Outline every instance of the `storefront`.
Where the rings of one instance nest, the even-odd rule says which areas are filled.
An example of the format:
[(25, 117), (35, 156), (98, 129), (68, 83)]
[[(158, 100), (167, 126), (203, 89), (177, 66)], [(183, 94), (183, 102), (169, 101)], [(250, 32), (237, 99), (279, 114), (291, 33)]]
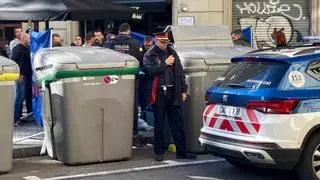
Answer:
[[(171, 19), (172, 21), (172, 0), (113, 0), (114, 3), (118, 3), (124, 5), (129, 6), (132, 8), (139, 10), (143, 12), (142, 16), (140, 20), (136, 19), (129, 21), (131, 25), (133, 30), (144, 34), (150, 34), (164, 30), (164, 28), (168, 25), (172, 24)], [(118, 21), (114, 23), (116, 27), (122, 22)]]

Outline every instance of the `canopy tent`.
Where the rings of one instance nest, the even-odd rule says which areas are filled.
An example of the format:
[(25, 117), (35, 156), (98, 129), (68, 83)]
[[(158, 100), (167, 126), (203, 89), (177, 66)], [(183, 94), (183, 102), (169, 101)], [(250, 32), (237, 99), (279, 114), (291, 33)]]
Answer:
[(26, 21), (30, 20), (35, 21), (42, 21), (65, 20), (79, 20), (102, 19), (117, 19), (122, 20), (131, 19), (133, 13), (138, 11), (126, 6), (112, 3), (112, 0), (27, 0), (29, 1), (21, 0), (0, 0), (0, 21)]

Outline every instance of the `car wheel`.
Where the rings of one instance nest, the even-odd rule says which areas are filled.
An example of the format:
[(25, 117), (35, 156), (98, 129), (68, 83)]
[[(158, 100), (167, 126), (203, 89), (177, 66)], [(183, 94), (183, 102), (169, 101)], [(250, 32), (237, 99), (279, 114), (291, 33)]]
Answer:
[(239, 160), (236, 160), (227, 158), (226, 160), (231, 164), (236, 167), (245, 168), (251, 167), (249, 164), (243, 163)]
[(320, 180), (320, 133), (319, 133), (315, 135), (306, 143), (306, 145), (303, 151), (296, 169), (298, 176), (299, 174), (300, 179), (318, 179)]

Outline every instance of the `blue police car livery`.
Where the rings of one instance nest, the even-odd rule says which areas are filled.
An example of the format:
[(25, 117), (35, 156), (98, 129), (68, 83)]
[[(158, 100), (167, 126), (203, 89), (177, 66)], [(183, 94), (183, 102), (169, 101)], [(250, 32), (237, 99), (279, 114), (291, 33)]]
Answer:
[(202, 146), (211, 153), (223, 157), (233, 165), (251, 164), (264, 167), (272, 167), (284, 169), (295, 169), (303, 179), (320, 179), (320, 47), (314, 46), (261, 50), (252, 52), (242, 56), (233, 58), (230, 66), (215, 81), (212, 87), (207, 90), (206, 94), (207, 106), (203, 114), (203, 126), (199, 140)]

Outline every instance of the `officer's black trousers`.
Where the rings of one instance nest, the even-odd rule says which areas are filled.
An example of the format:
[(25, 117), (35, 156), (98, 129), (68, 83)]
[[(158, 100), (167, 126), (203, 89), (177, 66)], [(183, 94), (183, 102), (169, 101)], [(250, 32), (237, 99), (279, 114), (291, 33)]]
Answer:
[(186, 152), (185, 131), (184, 130), (184, 121), (182, 109), (182, 106), (176, 106), (172, 105), (174, 98), (174, 88), (168, 88), (165, 94), (162, 88), (157, 88), (157, 92), (156, 101), (154, 105), (153, 104), (155, 120), (154, 124), (155, 128), (155, 154), (160, 155), (164, 154), (167, 148), (165, 141), (164, 130), (164, 126), (165, 116), (167, 113), (168, 119), (168, 123), (170, 127), (172, 136), (177, 150), (177, 155), (184, 155)]

